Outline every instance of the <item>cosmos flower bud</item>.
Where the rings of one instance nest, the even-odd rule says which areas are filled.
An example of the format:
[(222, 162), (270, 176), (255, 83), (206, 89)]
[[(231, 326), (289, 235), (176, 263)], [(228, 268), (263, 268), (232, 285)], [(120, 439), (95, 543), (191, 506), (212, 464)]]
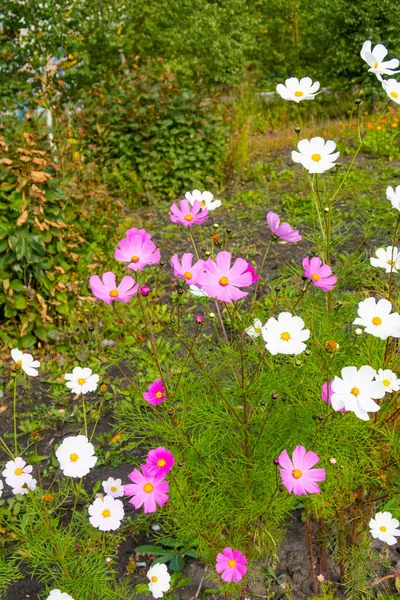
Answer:
[(195, 319), (197, 324), (202, 324), (204, 322), (204, 318), (200, 315), (197, 315)]
[(332, 353), (339, 349), (340, 348), (339, 344), (332, 340), (328, 341), (327, 341), (325, 345), (326, 350), (328, 353)]
[(149, 295), (151, 290), (150, 291), (150, 287), (146, 285), (145, 285), (141, 287), (140, 288), (140, 294), (145, 297)]

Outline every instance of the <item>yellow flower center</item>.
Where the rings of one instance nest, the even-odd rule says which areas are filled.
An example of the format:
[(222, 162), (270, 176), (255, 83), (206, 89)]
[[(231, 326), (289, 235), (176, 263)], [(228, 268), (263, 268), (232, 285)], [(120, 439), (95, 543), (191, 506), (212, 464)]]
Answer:
[(19, 467), (20, 468), (16, 468), (14, 474), (15, 472), (15, 475), (19, 476), (23, 474), (23, 469)]
[(390, 94), (393, 98), (397, 99), (399, 96), (400, 95), (396, 92), (392, 91)]
[(200, 203), (203, 208), (206, 206), (206, 202), (205, 200), (201, 200)]
[(159, 580), (158, 579), (156, 576), (152, 576), (151, 579), (152, 582), (155, 583)]
[(382, 324), (382, 319), (379, 317), (373, 317), (372, 322), (375, 326), (378, 326)]
[(292, 338), (291, 337), (289, 332), (282, 332), (280, 338), (280, 339), (284, 341), (288, 341)]
[(232, 559), (228, 561), (228, 566), (231, 568), (235, 568), (237, 563), (236, 562), (236, 561)]
[(380, 529), (381, 532), (386, 532), (387, 530), (388, 529), (384, 526), (381, 526)]
[(302, 471), (298, 469), (294, 469), (292, 472), (292, 476), (296, 479), (297, 479), (301, 478), (302, 474)]
[(184, 275), (185, 279), (190, 279), (188, 280), (192, 279), (193, 275), (192, 277), (192, 273), (187, 271), (187, 272), (184, 273)]
[(16, 365), (17, 367), (21, 367), (22, 365), (22, 360), (18, 360), (16, 363)]
[(193, 215), (191, 214), (186, 214), (184, 217), (184, 219), (188, 221), (192, 221), (193, 219)]
[(163, 459), (159, 459), (157, 462), (157, 466), (160, 467), (164, 467), (166, 465), (166, 461)]
[(115, 493), (117, 490), (116, 486), (112, 486), (110, 489), (111, 491)]
[(392, 265), (394, 264), (394, 261), (390, 259), (387, 261), (387, 264)]
[(313, 161), (318, 162), (321, 160), (322, 156), (320, 154), (316, 153), (314, 154), (312, 154), (311, 157)]
[(377, 69), (379, 65), (378, 61), (376, 61), (373, 67), (375, 69)]
[(114, 289), (109, 292), (110, 297), (111, 297), (115, 298), (119, 296), (119, 293), (117, 289)]
[(82, 386), (86, 383), (86, 379), (84, 378), (79, 378), (78, 380), (78, 384)]
[(294, 92), (294, 95), (297, 97), (302, 97), (304, 94), (304, 92), (299, 90), (299, 91)]
[(357, 397), (360, 393), (360, 391), (357, 387), (353, 387), (350, 391), (350, 393)]
[(154, 487), (151, 483), (146, 483), (143, 488), (144, 492), (149, 493), (151, 493), (153, 491)]
[(313, 272), (312, 277), (313, 280), (318, 282), (320, 280), (320, 276), (318, 274), (314, 273)]
[(107, 518), (111, 516), (111, 513), (109, 509), (106, 509), (101, 513), (104, 518)]
[(220, 278), (219, 283), (220, 285), (225, 287), (226, 286), (228, 285), (229, 281), (227, 277), (224, 276)]
[(384, 386), (388, 387), (389, 385), (390, 387), (390, 381), (386, 379), (385, 378), (382, 382)]
[(70, 461), (73, 462), (74, 462), (78, 461), (79, 457), (76, 453), (72, 453), (70, 456)]
[(255, 333), (261, 333), (261, 328), (257, 327), (255, 327), (254, 330)]
[(156, 391), (155, 397), (159, 399), (162, 398), (163, 398), (164, 394), (160, 391), (158, 391), (157, 393)]
[(135, 255), (136, 256), (132, 256), (131, 258), (131, 262), (134, 263), (138, 263), (139, 261), (139, 257)]

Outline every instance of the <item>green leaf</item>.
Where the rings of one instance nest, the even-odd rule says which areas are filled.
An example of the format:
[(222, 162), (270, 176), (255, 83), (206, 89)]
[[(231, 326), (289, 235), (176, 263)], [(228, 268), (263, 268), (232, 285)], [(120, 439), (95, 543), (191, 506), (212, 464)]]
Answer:
[(166, 552), (160, 546), (144, 545), (134, 548), (135, 552), (138, 552), (142, 554), (146, 553), (151, 554), (163, 554)]
[(164, 564), (168, 562), (174, 558), (175, 556), (176, 555), (168, 554), (164, 554), (160, 556), (153, 561), (152, 565), (159, 564)]
[(180, 571), (184, 568), (185, 564), (185, 563), (182, 557), (178, 555), (175, 555), (171, 560), (169, 564), (171, 570), (174, 571)]
[(20, 341), (22, 347), (24, 348), (28, 348), (32, 346), (36, 343), (36, 339), (33, 335), (29, 334), (27, 334), (22, 337)]
[(142, 583), (137, 585), (136, 585), (134, 589), (135, 589), (135, 592), (139, 594), (150, 595), (151, 593), (149, 589), (147, 584)]
[(26, 308), (27, 304), (27, 300), (25, 296), (21, 294), (18, 293), (13, 296), (13, 303), (14, 307), (18, 310), (22, 310)]
[(194, 558), (198, 558), (198, 554), (196, 550), (194, 549), (190, 549), (186, 551), (184, 551), (184, 555), (187, 556)]

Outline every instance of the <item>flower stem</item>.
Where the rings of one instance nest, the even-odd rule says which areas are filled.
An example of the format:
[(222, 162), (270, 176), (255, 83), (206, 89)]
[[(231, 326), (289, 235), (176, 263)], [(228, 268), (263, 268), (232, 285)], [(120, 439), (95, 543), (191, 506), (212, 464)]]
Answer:
[(14, 381), (13, 403), (13, 419), (14, 441), (14, 448), (15, 456), (18, 456), (18, 451), (17, 430), (17, 376), (15, 376)]

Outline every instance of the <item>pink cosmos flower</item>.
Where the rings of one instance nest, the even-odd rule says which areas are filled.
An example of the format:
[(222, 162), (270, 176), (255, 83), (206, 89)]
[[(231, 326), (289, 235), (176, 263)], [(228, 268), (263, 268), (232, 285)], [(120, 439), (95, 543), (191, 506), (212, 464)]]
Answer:
[(221, 579), (226, 582), (232, 582), (230, 581), (239, 582), (243, 577), (247, 570), (247, 558), (242, 552), (236, 549), (233, 551), (231, 547), (227, 547), (220, 554), (219, 552), (216, 558), (216, 570), (218, 574), (221, 574)]
[(147, 392), (143, 392), (142, 396), (149, 404), (154, 405), (164, 402), (165, 398), (165, 392), (162, 380), (156, 380), (151, 384), (149, 386)]
[(107, 272), (102, 275), (102, 281), (98, 275), (94, 275), (90, 277), (89, 282), (93, 295), (109, 304), (113, 301), (128, 302), (133, 296), (137, 294), (138, 288), (138, 284), (135, 284), (135, 280), (130, 276), (126, 276), (122, 278), (121, 282), (117, 287), (116, 280), (116, 275), (112, 272)]
[(180, 210), (176, 204), (171, 205), (170, 210), (170, 220), (175, 223), (180, 223), (187, 227), (191, 227), (195, 224), (201, 224), (208, 218), (208, 209), (202, 209), (200, 201), (196, 200), (192, 206), (189, 202), (185, 199), (180, 201)]
[(114, 253), (114, 258), (119, 261), (124, 262), (128, 262), (127, 268), (131, 269), (135, 271), (144, 269), (144, 267), (150, 264), (157, 264), (160, 260), (160, 253), (153, 241), (140, 234), (134, 234), (119, 241)]
[(156, 449), (150, 450), (147, 456), (145, 465), (142, 465), (142, 470), (148, 475), (156, 477), (164, 477), (168, 472), (172, 470), (175, 461), (173, 456), (171, 452), (163, 447), (157, 447)]
[(138, 229), (134, 227), (126, 231), (125, 237), (127, 238), (131, 237), (135, 235), (139, 235), (142, 237), (144, 241), (151, 240), (152, 236), (153, 235), (149, 233), (144, 229)]
[[(331, 382), (325, 382), (322, 387), (321, 392), (321, 398), (325, 403), (326, 401), (329, 405), (333, 404), (331, 402), (331, 397), (334, 392), (333, 393), (332, 386), (333, 380), (329, 381)], [(346, 412), (346, 408), (342, 408), (337, 411), (340, 412)]]
[(320, 460), (317, 454), (311, 451), (307, 451), (303, 446), (299, 445), (293, 451), (292, 459), (291, 461), (286, 450), (283, 450), (279, 457), (279, 463), (282, 469), (279, 469), (282, 479), (283, 484), (287, 489), (289, 493), (293, 492), (296, 496), (300, 495), (304, 495), (308, 493), (320, 493), (320, 489), (316, 482), (324, 481), (326, 477), (326, 472), (324, 468), (312, 469)]
[(280, 223), (280, 217), (276, 212), (270, 211), (266, 217), (268, 224), (273, 234), (283, 240), (289, 242), (299, 242), (302, 238), (299, 234), (298, 230), (292, 229), (290, 225), (286, 222)]
[(134, 469), (128, 476), (133, 483), (124, 485), (124, 494), (132, 497), (129, 501), (137, 509), (144, 505), (144, 513), (150, 513), (157, 511), (157, 505), (162, 506), (168, 502), (169, 482), (163, 480), (163, 476), (154, 477), (149, 475), (147, 472), (141, 473), (138, 469)]
[(190, 253), (184, 253), (182, 257), (181, 262), (179, 262), (178, 254), (175, 254), (171, 259), (171, 265), (174, 270), (174, 275), (185, 280), (187, 284), (191, 285), (193, 284), (197, 284), (199, 273), (203, 270), (204, 260), (199, 260), (192, 265), (194, 255)]
[(324, 291), (329, 291), (333, 289), (337, 281), (337, 277), (333, 275), (331, 267), (322, 263), (322, 260), (318, 257), (314, 257), (310, 259), (307, 257), (303, 259), (302, 264), (305, 270), (304, 276), (310, 279), (315, 286), (320, 288)]
[(226, 251), (222, 251), (217, 254), (215, 263), (210, 257), (204, 264), (204, 270), (199, 276), (199, 286), (212, 297), (229, 303), (247, 296), (247, 292), (240, 291), (237, 287), (249, 287), (253, 282), (254, 278), (252, 272), (248, 269), (249, 265), (244, 259), (240, 258), (236, 259), (232, 267), (230, 265), (232, 257), (231, 253)]

